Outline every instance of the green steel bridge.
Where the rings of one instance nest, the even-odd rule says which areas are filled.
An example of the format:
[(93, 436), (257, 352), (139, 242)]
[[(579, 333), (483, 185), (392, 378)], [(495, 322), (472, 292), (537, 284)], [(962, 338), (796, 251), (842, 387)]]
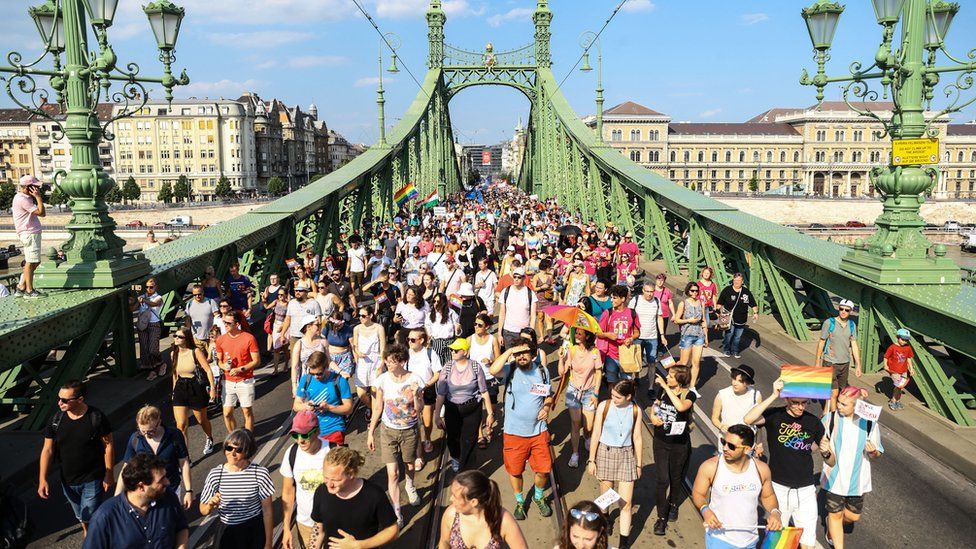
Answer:
[[(223, 278), (232, 259), (240, 258), (242, 272), (262, 285), (303, 247), (310, 246), (320, 254), (371, 216), (390, 219), (395, 211), (393, 191), (413, 181), (422, 195), (436, 189), (443, 194), (462, 189), (448, 106), (453, 95), (470, 86), (497, 85), (517, 88), (531, 103), (527, 148), (518, 185), (542, 198), (556, 197), (561, 205), (603, 223), (610, 221), (635, 234), (646, 258), (663, 261), (670, 273), (688, 272), (693, 278), (704, 265), (714, 266), (718, 285), (726, 285), (734, 272), (743, 272), (764, 313), (773, 315), (798, 342), (815, 339), (822, 321), (835, 313), (832, 295), (851, 299), (859, 304), (858, 337), (865, 371), (878, 371), (882, 346), (903, 325), (914, 333), (912, 344), (917, 357), (916, 382), (928, 407), (959, 425), (972, 425), (976, 362), (976, 286), (955, 283), (881, 284), (841, 268), (849, 249), (739, 211), (672, 182), (631, 161), (603, 143), (579, 118), (562, 94), (550, 66), (550, 26), (553, 15), (544, 0), (540, 0), (534, 15), (535, 42), (513, 51), (467, 51), (444, 44), (445, 15), (438, 0), (433, 0), (427, 15), (430, 47), (427, 71), (416, 98), (391, 132), (349, 164), (282, 198), (236, 218), (145, 252), (164, 299), (164, 324), (175, 327), (186, 289), (211, 264)], [(28, 413), (23, 429), (39, 429), (51, 412), (60, 383), (105, 368), (118, 377), (136, 372), (135, 335), (128, 303), (130, 284), (114, 288), (50, 291), (46, 299), (0, 299), (0, 404)], [(690, 240), (687, 252), (682, 236), (686, 231)]]

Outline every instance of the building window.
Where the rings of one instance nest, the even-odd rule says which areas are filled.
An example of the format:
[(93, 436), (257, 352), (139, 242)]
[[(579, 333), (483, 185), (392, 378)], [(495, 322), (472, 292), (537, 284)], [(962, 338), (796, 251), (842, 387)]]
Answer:
[(800, 161), (800, 153), (801, 152), (798, 151), (794, 152), (793, 162), (795, 163), (799, 163)]
[(784, 151), (782, 151), (780, 155), (780, 161), (781, 163), (785, 163), (787, 158), (787, 153)]
[(683, 155), (683, 159), (686, 163), (690, 161), (690, 151), (684, 151)]
[(711, 161), (713, 162), (717, 162), (718, 160), (718, 153), (717, 151), (713, 151), (711, 155)]
[(963, 151), (959, 151), (958, 156), (958, 161), (959, 163), (963, 163), (964, 161), (964, 153)]
[(634, 142), (641, 141), (641, 130), (637, 129), (635, 130), (631, 130), (630, 135), (630, 141)]
[(739, 156), (739, 162), (745, 162), (746, 158), (746, 154), (745, 151), (740, 151)]
[(641, 151), (639, 150), (634, 150), (630, 151), (630, 160), (634, 161), (635, 162), (641, 162), (641, 156), (642, 158)]
[(649, 154), (649, 161), (655, 162), (659, 162), (660, 160), (660, 151), (650, 151)]
[(732, 152), (730, 151), (726, 151), (725, 156), (725, 162), (730, 163), (732, 160)]
[(839, 162), (844, 162), (844, 151), (835, 151), (833, 157), (833, 161), (836, 162), (841, 163)]
[(835, 141), (838, 142), (843, 142), (844, 140), (844, 136), (845, 132), (842, 130), (836, 130), (835, 133)]
[(611, 140), (614, 141), (622, 141), (622, 130), (616, 129), (611, 131)]
[(854, 130), (853, 133), (853, 139), (855, 142), (859, 142), (863, 141), (863, 130)]
[(816, 133), (816, 141), (821, 142), (825, 141), (826, 139), (826, 131), (824, 130), (818, 130)]
[(758, 151), (754, 151), (753, 156), (753, 162), (759, 162), (760, 160), (760, 154)]

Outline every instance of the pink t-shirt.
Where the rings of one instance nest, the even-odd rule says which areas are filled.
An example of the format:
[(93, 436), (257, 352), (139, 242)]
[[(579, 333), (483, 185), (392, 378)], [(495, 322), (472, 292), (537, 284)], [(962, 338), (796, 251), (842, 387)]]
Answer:
[(427, 256), (434, 248), (434, 242), (427, 240), (427, 241), (423, 240), (418, 243), (418, 246), (420, 250), (420, 255), (423, 257)]
[(661, 304), (661, 314), (662, 318), (668, 318), (672, 315), (669, 307), (669, 303), (673, 296), (672, 292), (666, 287), (665, 287), (661, 289), (655, 288), (653, 295), (654, 297), (658, 298)]
[(600, 322), (601, 329), (606, 333), (612, 333), (616, 335), (616, 340), (608, 340), (607, 356), (614, 359), (619, 359), (619, 346), (624, 340), (632, 335), (636, 329), (639, 333), (640, 325), (640, 321), (638, 316), (630, 309), (625, 307), (622, 311), (616, 311), (612, 309), (605, 311), (601, 317)]
[(12, 201), (12, 211), (15, 229), (18, 235), (23, 233), (32, 234), (40, 234), (42, 231), (42, 227), (38, 217), (35, 213), (38, 209), (34, 198), (21, 192), (17, 192)]
[(639, 250), (637, 244), (633, 242), (622, 242), (618, 248), (620, 255), (629, 254), (632, 258), (636, 256)]

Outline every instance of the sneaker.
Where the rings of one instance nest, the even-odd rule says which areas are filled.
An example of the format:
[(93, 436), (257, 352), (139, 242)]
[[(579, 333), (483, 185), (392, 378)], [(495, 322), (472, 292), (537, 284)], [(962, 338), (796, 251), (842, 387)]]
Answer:
[(896, 401), (896, 406), (898, 410), (903, 410), (905, 407), (905, 405), (899, 401)]
[(396, 520), (398, 528), (403, 529), (405, 522), (398, 508), (395, 512), (396, 516)]
[(544, 497), (540, 499), (533, 499), (539, 509), (540, 513), (543, 517), (548, 517), (552, 515), (552, 511), (551, 507), (547, 502)]
[(412, 505), (417, 505), (420, 501), (419, 495), (414, 484), (413, 483), (409, 483), (405, 485), (405, 490), (407, 494), (408, 498), (408, 502)]
[(579, 464), (579, 457), (578, 453), (573, 453), (570, 458), (569, 461), (568, 466), (571, 468), (577, 468)]
[(19, 288), (14, 287), (16, 288), (15, 289), (13, 293), (13, 297), (23, 297), (27, 294), (24, 291)]
[(214, 452), (214, 445), (213, 440), (208, 438), (205, 443), (203, 451), (203, 456), (205, 457)]
[(513, 515), (516, 520), (526, 520), (526, 501), (517, 502), (517, 503), (513, 512)]
[(731, 358), (732, 356), (732, 354), (727, 351), (723, 350), (722, 355), (727, 358)]
[(741, 355), (742, 354), (736, 353), (732, 356), (736, 359), (742, 359)]
[(146, 379), (149, 381), (153, 381), (153, 380), (157, 379), (158, 375), (156, 370), (151, 370), (149, 374)]
[(32, 290), (32, 291), (24, 294), (23, 297), (29, 299), (34, 299), (44, 297), (46, 297), (46, 294), (44, 294), (36, 290)]
[(666, 532), (667, 522), (667, 518), (658, 518), (654, 525), (653, 530), (653, 534), (660, 536), (664, 536)]
[(834, 547), (834, 543), (830, 533), (826, 528), (824, 530), (826, 542), (829, 547)]
[(898, 409), (898, 405), (900, 404), (895, 401), (892, 400), (888, 402), (888, 408), (893, 411)]
[(459, 460), (458, 460), (454, 458), (450, 458), (450, 460), (449, 464), (451, 469), (454, 473), (458, 473), (459, 472), (460, 464)]
[(678, 518), (678, 512), (679, 510), (677, 505), (672, 504), (669, 509), (668, 522), (676, 522)]
[(619, 538), (618, 549), (627, 549), (631, 546), (630, 544), (629, 535), (623, 535), (621, 534)]

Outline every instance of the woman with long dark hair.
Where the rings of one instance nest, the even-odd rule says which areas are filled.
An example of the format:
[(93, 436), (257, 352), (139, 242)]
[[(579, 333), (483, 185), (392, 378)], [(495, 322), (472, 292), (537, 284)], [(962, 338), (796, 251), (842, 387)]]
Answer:
[(433, 299), (430, 311), (425, 322), (425, 329), (431, 340), (431, 347), (441, 360), (441, 364), (445, 364), (451, 360), (451, 353), (447, 346), (455, 339), (459, 330), (458, 315), (451, 309), (447, 296), (443, 293), (437, 293)]
[(396, 339), (399, 344), (403, 346), (407, 346), (407, 338), (411, 330), (419, 328), (423, 329), (427, 311), (427, 306), (423, 297), (423, 289), (418, 286), (410, 286), (405, 290), (403, 300), (397, 304), (394, 315), (394, 322), (398, 324), (399, 328)]
[(679, 344), (680, 352), (679, 359), (676, 364), (690, 367), (691, 375), (690, 386), (695, 387), (697, 381), (703, 349), (708, 345), (708, 312), (705, 303), (700, 297), (700, 285), (695, 282), (689, 282), (685, 289), (686, 298), (678, 304), (677, 310), (674, 316), (674, 323), (680, 327), (680, 340)]
[(173, 413), (177, 427), (182, 433), (185, 440), (189, 440), (187, 434), (189, 426), (189, 410), (197, 420), (207, 437), (202, 455), (208, 455), (213, 451), (212, 430), (207, 411), (208, 404), (216, 395), (216, 384), (204, 352), (197, 348), (190, 328), (183, 326), (173, 334), (173, 345), (171, 351), (171, 362), (173, 366), (172, 379), (173, 384), (172, 397)]
[(441, 523), (440, 549), (500, 549), (504, 546), (514, 549), (527, 549), (528, 545), (517, 523), (511, 513), (501, 506), (498, 484), (476, 469), (457, 474), (451, 486), (451, 504), (444, 512)]
[(579, 502), (568, 510), (561, 537), (555, 549), (608, 549), (609, 520), (606, 514), (592, 501), (585, 500)]

